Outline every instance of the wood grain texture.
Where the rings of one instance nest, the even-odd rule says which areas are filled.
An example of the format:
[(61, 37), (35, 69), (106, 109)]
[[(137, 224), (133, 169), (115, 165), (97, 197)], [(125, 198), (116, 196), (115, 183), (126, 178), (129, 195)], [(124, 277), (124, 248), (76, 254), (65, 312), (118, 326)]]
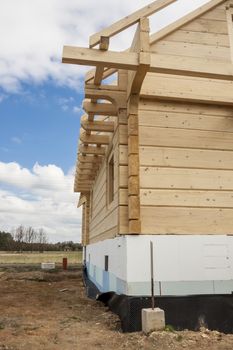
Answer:
[(208, 234), (212, 235), (217, 234), (233, 234), (233, 209), (221, 209), (211, 208), (213, 209), (205, 208), (188, 208), (144, 207), (141, 208), (142, 218), (142, 234), (167, 234), (200, 235)]
[(156, 189), (195, 189), (218, 190), (233, 190), (233, 171), (227, 170), (208, 170), (204, 169), (166, 168), (152, 167), (154, 168), (145, 167), (141, 167), (140, 180), (141, 188)]
[[(197, 191), (181, 190), (167, 190), (141, 189), (141, 202), (142, 206), (152, 206), (181, 207), (196, 207), (203, 208), (207, 207), (209, 208), (213, 207), (220, 208), (229, 208), (233, 209), (233, 191), (204, 191), (195, 190)], [(124, 195), (125, 194), (121, 193), (121, 200), (123, 204)]]
[(225, 81), (197, 78), (185, 77), (182, 78), (176, 75), (154, 74), (148, 73), (144, 81), (141, 92), (141, 98), (158, 99), (180, 101), (198, 103), (205, 103), (221, 105), (233, 105), (233, 83), (230, 81)]
[(197, 130), (178, 129), (172, 128), (150, 127), (140, 126), (140, 145), (151, 146), (177, 147), (186, 148), (210, 149), (223, 150), (233, 150), (233, 134), (228, 132)]
[(223, 151), (200, 149), (175, 148), (163, 147), (158, 147), (148, 146), (150, 147), (140, 146), (140, 162), (141, 166), (150, 167), (163, 167), (188, 168), (211, 169), (218, 169), (233, 170), (233, 151)]

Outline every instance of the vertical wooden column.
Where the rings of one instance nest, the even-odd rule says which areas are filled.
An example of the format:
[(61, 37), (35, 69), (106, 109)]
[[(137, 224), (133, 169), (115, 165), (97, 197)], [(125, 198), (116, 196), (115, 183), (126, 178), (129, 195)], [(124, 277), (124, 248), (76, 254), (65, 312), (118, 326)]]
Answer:
[(227, 18), (228, 28), (228, 32), (230, 44), (231, 58), (232, 64), (233, 62), (233, 1), (231, 5), (230, 3), (226, 8)]
[(86, 201), (83, 205), (82, 208), (82, 245), (84, 246), (88, 245), (90, 241), (89, 232), (90, 213), (90, 201), (89, 194)]
[(150, 66), (150, 59), (149, 28), (149, 22), (148, 18), (141, 18), (130, 50), (138, 53), (139, 65), (137, 72), (128, 72), (128, 87), (127, 91), (128, 115), (128, 200), (129, 222), (129, 233), (134, 234), (141, 234), (140, 207), (140, 180), (139, 143), (139, 126), (138, 111), (141, 87), (146, 74)]
[(137, 112), (138, 108), (138, 95), (131, 95), (128, 101), (128, 201), (129, 223), (129, 233), (135, 234), (139, 234), (141, 232), (140, 213), (140, 202), (139, 169), (139, 137), (138, 116)]

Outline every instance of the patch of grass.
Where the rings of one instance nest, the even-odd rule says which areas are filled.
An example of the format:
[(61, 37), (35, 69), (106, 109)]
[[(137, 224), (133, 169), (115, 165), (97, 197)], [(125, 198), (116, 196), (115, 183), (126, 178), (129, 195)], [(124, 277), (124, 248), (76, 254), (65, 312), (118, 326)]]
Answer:
[(3, 322), (0, 322), (0, 330), (6, 329), (5, 328), (5, 326)]
[(177, 335), (176, 340), (179, 342), (181, 342), (183, 339), (182, 335), (178, 334), (180, 335)]
[(0, 252), (0, 264), (40, 264), (44, 262), (50, 262), (58, 264), (62, 264), (63, 257), (68, 259), (68, 264), (80, 264), (82, 261), (82, 252), (78, 251), (79, 252), (47, 252), (41, 253), (35, 252), (29, 253), (31, 252), (16, 253)]
[(166, 325), (164, 330), (167, 332), (171, 332), (174, 333), (175, 331), (174, 327), (171, 325)]

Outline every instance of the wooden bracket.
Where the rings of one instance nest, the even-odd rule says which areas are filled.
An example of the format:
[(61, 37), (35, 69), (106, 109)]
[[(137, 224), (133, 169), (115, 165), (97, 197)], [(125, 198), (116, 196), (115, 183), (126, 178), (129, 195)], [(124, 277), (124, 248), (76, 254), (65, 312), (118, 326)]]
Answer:
[(114, 132), (114, 122), (96, 121), (81, 121), (81, 125), (83, 129), (87, 131), (104, 132)]
[(92, 103), (90, 99), (85, 99), (83, 102), (82, 108), (84, 109), (87, 114), (89, 114), (91, 113), (95, 115), (113, 116), (117, 116), (118, 111), (116, 107), (111, 103)]
[(110, 141), (109, 136), (104, 135), (100, 135), (94, 134), (89, 135), (85, 132), (84, 132), (80, 134), (80, 141), (84, 144), (89, 144), (104, 145), (108, 145)]

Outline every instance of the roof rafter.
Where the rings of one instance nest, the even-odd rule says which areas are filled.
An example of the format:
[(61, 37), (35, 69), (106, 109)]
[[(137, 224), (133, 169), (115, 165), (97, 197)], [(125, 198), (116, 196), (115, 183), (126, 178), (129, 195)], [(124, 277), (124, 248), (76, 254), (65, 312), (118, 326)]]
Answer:
[(111, 37), (117, 34), (138, 22), (140, 18), (145, 17), (147, 17), (151, 15), (176, 1), (177, 0), (157, 0), (139, 10), (126, 17), (111, 25), (110, 27), (106, 28), (99, 32), (91, 36), (89, 41), (90, 47), (91, 48), (97, 45), (101, 42), (101, 38), (102, 36), (107, 37)]

